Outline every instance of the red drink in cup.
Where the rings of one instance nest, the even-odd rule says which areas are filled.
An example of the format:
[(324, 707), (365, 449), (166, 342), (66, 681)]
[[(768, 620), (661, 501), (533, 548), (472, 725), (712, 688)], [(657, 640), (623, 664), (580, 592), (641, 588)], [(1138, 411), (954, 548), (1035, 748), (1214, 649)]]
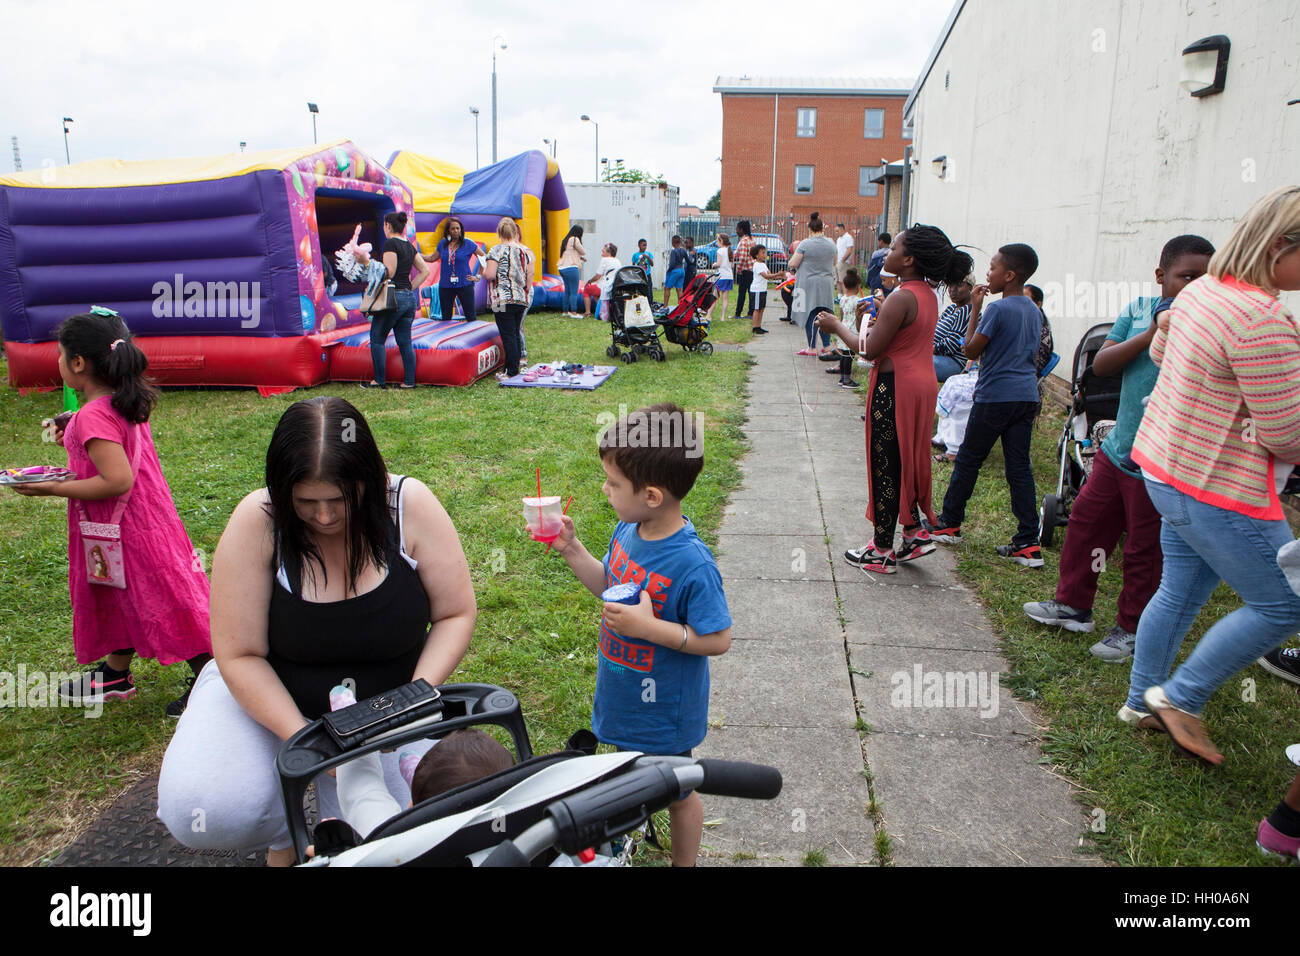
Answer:
[(522, 499), (525, 523), (533, 539), (540, 542), (552, 543), (561, 532), (563, 511), (560, 496), (526, 497)]

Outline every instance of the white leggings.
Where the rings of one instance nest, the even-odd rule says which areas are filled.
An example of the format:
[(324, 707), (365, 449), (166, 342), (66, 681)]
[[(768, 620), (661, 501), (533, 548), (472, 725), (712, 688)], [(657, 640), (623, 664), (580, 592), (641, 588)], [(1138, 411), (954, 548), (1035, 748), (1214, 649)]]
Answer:
[[(275, 760), (282, 745), (280, 738), (247, 715), (230, 693), (214, 660), (205, 666), (195, 682), (186, 710), (165, 755), (158, 784), (158, 817), (181, 844), (196, 849), (285, 849), (291, 844)], [(381, 754), (384, 785), (398, 808), (410, 803), (410, 790), (398, 771), (398, 753)], [(320, 818), (341, 816), (334, 778), (325, 773), (316, 779)], [(433, 745), (427, 740), (404, 745), (402, 750), (422, 753)]]

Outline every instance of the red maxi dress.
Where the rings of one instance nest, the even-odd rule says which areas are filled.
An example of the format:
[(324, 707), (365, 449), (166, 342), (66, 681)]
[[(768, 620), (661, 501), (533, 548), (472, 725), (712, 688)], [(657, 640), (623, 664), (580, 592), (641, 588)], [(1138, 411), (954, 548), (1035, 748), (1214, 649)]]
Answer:
[[(881, 359), (887, 357), (892, 360), (895, 390), (895, 417), (901, 464), (901, 478), (899, 492), (899, 522), (905, 526), (910, 523), (915, 507), (933, 525), (937, 520), (932, 508), (932, 463), (930, 442), (938, 392), (938, 385), (933, 363), (933, 343), (938, 314), (936, 293), (925, 281), (911, 280), (902, 283), (896, 293), (907, 291), (913, 295), (918, 305), (916, 319), (896, 334), (886, 349), (873, 363), (868, 382), (868, 411), (865, 428), (868, 478), (866, 517), (874, 521), (871, 467), (871, 399), (877, 384)], [(864, 329), (860, 341), (865, 342), (867, 333)]]

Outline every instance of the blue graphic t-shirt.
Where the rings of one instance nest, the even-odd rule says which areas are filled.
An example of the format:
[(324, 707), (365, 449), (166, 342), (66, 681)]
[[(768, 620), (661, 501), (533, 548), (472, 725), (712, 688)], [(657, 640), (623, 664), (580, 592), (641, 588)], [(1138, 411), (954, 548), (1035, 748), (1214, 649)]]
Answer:
[[(592, 723), (594, 734), (604, 743), (655, 754), (676, 754), (696, 747), (706, 736), (709, 683), (707, 656), (684, 653), (640, 639), (626, 638), (608, 629), (602, 617)], [(657, 618), (689, 626), (696, 634), (712, 634), (732, 625), (719, 572), (710, 549), (701, 541), (688, 518), (682, 529), (668, 538), (652, 541), (641, 540), (635, 524), (617, 523), (604, 562), (607, 587), (626, 582), (637, 582), (648, 592)]]

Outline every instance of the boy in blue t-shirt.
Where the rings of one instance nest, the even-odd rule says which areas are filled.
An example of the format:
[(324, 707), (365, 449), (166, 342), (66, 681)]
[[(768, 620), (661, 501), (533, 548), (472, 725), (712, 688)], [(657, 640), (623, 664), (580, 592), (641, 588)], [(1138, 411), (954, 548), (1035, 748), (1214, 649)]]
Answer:
[[(672, 403), (661, 403), (631, 413), (604, 432), (598, 447), (606, 477), (602, 490), (619, 518), (603, 561), (595, 559), (577, 538), (572, 519), (566, 516), (554, 546), (581, 582), (597, 597), (614, 584), (633, 582), (642, 586), (637, 606), (606, 602), (600, 627), (598, 668), (593, 710), (593, 731), (600, 741), (624, 749), (664, 755), (686, 755), (706, 736), (709, 683), (707, 657), (727, 652), (731, 639), (731, 622), (719, 571), (712, 555), (682, 511), (681, 504), (703, 467), (702, 433), (688, 413)], [(694, 866), (702, 834), (703, 807), (695, 793), (669, 806), (674, 866)]]
[(1116, 624), (1089, 651), (1104, 661), (1119, 662), (1132, 658), (1139, 618), (1160, 584), (1163, 558), (1160, 543), (1161, 517), (1150, 501), (1141, 473), (1128, 457), (1145, 410), (1142, 403), (1155, 387), (1159, 372), (1148, 351), (1157, 329), (1156, 318), (1187, 284), (1205, 273), (1215, 247), (1198, 235), (1181, 235), (1164, 244), (1155, 276), (1163, 298), (1145, 297), (1132, 301), (1118, 317), (1092, 364), (1094, 374), (1103, 378), (1123, 372), (1117, 419), (1093, 459), (1092, 471), (1075, 501), (1060, 557), (1060, 576), (1053, 600), (1024, 603), (1024, 611), (1032, 620), (1076, 632), (1091, 632), (1094, 627), (1092, 609), (1101, 568), (1096, 559), (1098, 551), (1107, 556), (1125, 535), (1122, 588), (1117, 601)]
[[(1001, 439), (1007, 481), (1018, 528), (1011, 544), (997, 547), (998, 554), (1029, 568), (1044, 566), (1038, 541), (1039, 519), (1030, 455), (1031, 432), (1040, 409), (1036, 361), (1044, 314), (1024, 292), (1024, 284), (1038, 268), (1036, 251), (1022, 242), (1002, 246), (991, 260), (985, 285), (978, 286), (971, 292), (972, 309), (963, 349), (967, 358), (979, 360), (980, 371), (965, 436), (960, 448), (936, 526), (926, 526), (933, 538), (944, 543), (961, 541), (960, 526), (981, 467), (996, 442)], [(990, 292), (1003, 295), (982, 314), (983, 299)]]

